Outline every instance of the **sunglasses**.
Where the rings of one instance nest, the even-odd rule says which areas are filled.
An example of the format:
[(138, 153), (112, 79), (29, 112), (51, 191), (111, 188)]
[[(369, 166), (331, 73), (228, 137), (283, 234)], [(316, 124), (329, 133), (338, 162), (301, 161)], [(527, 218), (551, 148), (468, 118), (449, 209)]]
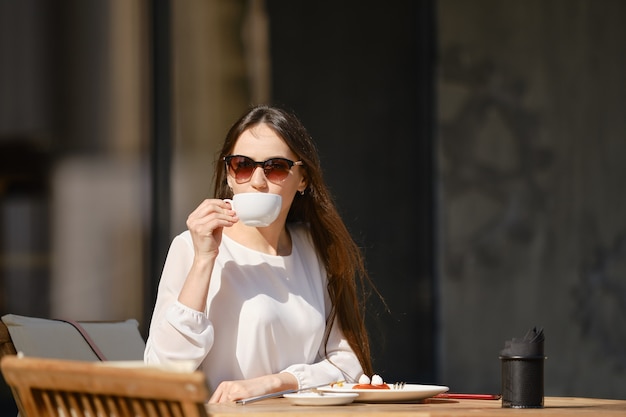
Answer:
[(260, 162), (255, 161), (248, 157), (240, 155), (229, 155), (224, 158), (226, 168), (229, 174), (234, 178), (237, 183), (243, 183), (249, 181), (257, 167), (262, 167), (265, 176), (271, 183), (282, 183), (288, 176), (293, 165), (303, 165), (303, 161), (292, 161), (288, 159), (279, 157)]

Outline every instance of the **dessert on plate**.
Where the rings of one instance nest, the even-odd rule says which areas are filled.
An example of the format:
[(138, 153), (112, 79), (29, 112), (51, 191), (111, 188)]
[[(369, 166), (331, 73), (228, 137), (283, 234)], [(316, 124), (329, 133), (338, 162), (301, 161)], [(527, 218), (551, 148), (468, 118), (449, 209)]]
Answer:
[(390, 389), (389, 385), (383, 382), (383, 378), (376, 374), (372, 376), (371, 380), (367, 375), (363, 374), (359, 379), (358, 383), (351, 388), (356, 389)]

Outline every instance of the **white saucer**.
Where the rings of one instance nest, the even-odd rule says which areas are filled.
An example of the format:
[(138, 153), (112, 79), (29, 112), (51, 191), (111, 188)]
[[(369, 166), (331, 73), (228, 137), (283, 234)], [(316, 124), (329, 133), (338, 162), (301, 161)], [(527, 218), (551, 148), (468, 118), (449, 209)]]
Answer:
[(300, 393), (285, 394), (283, 395), (287, 400), (294, 405), (316, 406), (333, 405), (343, 405), (351, 403), (358, 397), (359, 393), (326, 393), (320, 394), (312, 392), (304, 392)]

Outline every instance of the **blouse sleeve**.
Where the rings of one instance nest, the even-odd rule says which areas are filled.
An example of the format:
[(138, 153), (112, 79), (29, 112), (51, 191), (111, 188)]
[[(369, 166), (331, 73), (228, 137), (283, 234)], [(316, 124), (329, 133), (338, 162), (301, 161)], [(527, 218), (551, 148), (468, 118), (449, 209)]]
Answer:
[(158, 292), (144, 355), (144, 361), (149, 364), (162, 364), (179, 360), (192, 361), (197, 368), (210, 350), (214, 341), (213, 327), (206, 314), (192, 309), (178, 302), (177, 300), (193, 260), (193, 249), (190, 242), (186, 241), (180, 234), (173, 240), (168, 253), (159, 285)]
[(345, 338), (337, 322), (335, 320), (327, 345), (321, 344), (318, 354), (319, 361), (312, 364), (296, 364), (288, 367), (282, 372), (288, 372), (295, 376), (299, 384), (299, 388), (338, 381), (344, 381), (348, 383), (353, 383), (357, 382), (363, 371), (359, 361), (354, 352)]

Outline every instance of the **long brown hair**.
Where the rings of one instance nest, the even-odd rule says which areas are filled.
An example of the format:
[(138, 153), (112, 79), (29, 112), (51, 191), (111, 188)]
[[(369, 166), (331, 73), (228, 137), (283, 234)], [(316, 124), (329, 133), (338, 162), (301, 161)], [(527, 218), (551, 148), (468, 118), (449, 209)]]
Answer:
[(296, 194), (287, 217), (287, 222), (301, 222), (308, 225), (317, 252), (324, 264), (328, 277), (328, 289), (332, 304), (325, 339), (327, 343), (331, 327), (336, 317), (346, 338), (359, 360), (364, 372), (371, 376), (372, 370), (369, 341), (364, 319), (365, 302), (369, 290), (373, 287), (366, 270), (362, 253), (350, 234), (339, 214), (322, 176), (322, 171), (316, 146), (305, 128), (294, 114), (283, 109), (263, 105), (253, 107), (246, 113), (230, 128), (216, 162), (215, 191), (215, 198), (230, 198), (233, 194), (227, 183), (227, 177), (223, 158), (230, 154), (239, 136), (247, 129), (261, 123), (266, 124), (277, 133), (304, 164), (302, 168), (307, 181), (307, 187), (304, 194)]

